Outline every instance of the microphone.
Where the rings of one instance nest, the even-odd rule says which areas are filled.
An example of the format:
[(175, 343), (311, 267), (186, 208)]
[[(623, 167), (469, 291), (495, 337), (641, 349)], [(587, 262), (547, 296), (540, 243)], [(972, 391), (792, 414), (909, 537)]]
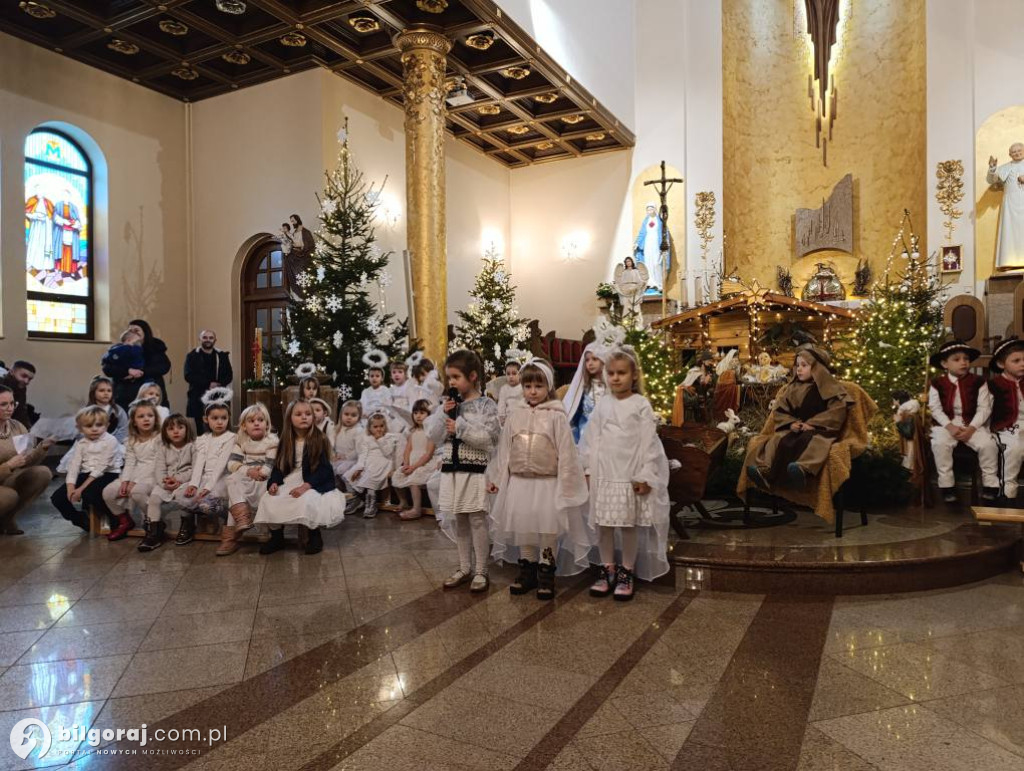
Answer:
[(459, 406), (462, 401), (462, 397), (456, 388), (452, 387), (447, 390), (447, 399), (454, 402), (456, 406), (451, 410), (446, 413), (447, 417), (453, 420), (457, 418), (459, 411)]

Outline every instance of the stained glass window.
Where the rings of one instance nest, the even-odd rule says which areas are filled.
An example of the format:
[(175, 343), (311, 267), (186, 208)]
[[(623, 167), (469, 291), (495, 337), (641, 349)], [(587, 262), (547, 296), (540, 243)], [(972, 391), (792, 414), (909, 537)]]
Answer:
[(64, 134), (52, 129), (37, 129), (27, 137), (25, 145), (25, 226), (28, 335), (35, 337), (92, 337), (93, 276), (92, 221), (92, 167), (86, 155), (77, 144)]

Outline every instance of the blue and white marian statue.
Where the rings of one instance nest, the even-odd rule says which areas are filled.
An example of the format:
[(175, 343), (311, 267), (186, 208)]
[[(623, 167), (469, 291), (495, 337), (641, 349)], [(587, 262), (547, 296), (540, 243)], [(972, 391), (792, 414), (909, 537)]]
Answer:
[(658, 214), (656, 204), (648, 203), (646, 207), (646, 214), (638, 232), (634, 246), (634, 251), (637, 261), (647, 265), (649, 276), (649, 284), (648, 293), (662, 295), (664, 282), (670, 267), (669, 262), (670, 258), (667, 252), (662, 260), (661, 248), (663, 229), (663, 222)]

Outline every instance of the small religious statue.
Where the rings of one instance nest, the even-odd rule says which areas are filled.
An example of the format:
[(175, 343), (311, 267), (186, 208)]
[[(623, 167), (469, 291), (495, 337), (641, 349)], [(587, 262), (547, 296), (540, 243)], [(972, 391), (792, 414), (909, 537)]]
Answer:
[(286, 251), (283, 241), (286, 232), (282, 226), (282, 255), (285, 269), (286, 285), (290, 297), (294, 302), (303, 299), (304, 291), (298, 279), (310, 264), (315, 246), (313, 234), (303, 226), (301, 218), (296, 213), (288, 217), (291, 228), (291, 248)]
[(1003, 197), (999, 220), (995, 266), (997, 270), (1010, 270), (1024, 267), (1024, 143), (1018, 141), (1009, 147), (1010, 161), (999, 166), (996, 156), (990, 157), (987, 178), (988, 184), (1002, 187)]
[(619, 301), (625, 311), (634, 312), (636, 303), (646, 290), (648, 285), (649, 277), (647, 266), (642, 263), (637, 264), (632, 257), (626, 257), (621, 265), (616, 266), (614, 277), (614, 284), (619, 294)]
[(646, 213), (634, 243), (634, 252), (637, 262), (645, 264), (649, 273), (650, 290), (654, 293), (660, 295), (664, 290), (664, 280), (668, 273), (669, 267), (669, 252), (662, 252), (663, 232), (664, 223), (658, 213), (657, 205), (649, 202), (646, 206)]

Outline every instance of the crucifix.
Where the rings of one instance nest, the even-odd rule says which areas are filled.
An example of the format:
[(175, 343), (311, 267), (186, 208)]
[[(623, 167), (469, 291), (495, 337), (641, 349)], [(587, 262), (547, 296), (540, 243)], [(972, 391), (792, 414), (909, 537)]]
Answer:
[(670, 240), (667, 225), (669, 211), (667, 201), (668, 192), (674, 183), (683, 183), (683, 178), (666, 178), (666, 163), (663, 159), (660, 164), (661, 178), (644, 182), (644, 186), (653, 186), (659, 197), (660, 201), (659, 218), (661, 222), (662, 233), (660, 246), (662, 269), (661, 285), (662, 289), (662, 317), (666, 316), (667, 302), (667, 288), (670, 254)]

